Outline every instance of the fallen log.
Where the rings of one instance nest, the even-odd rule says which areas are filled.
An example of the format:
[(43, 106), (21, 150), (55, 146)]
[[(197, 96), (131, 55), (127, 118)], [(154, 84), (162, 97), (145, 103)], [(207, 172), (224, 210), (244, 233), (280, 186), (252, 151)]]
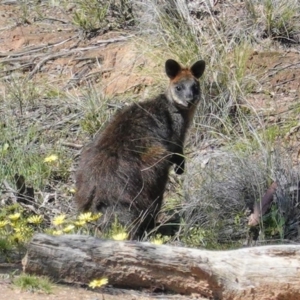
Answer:
[(23, 268), (25, 272), (40, 275), (46, 275), (60, 282), (87, 284), (92, 280), (105, 276), (111, 285), (118, 287), (139, 288), (161, 288), (165, 290), (187, 295), (195, 293), (213, 299), (238, 299), (242, 300), (253, 299), (263, 300), (278, 299), (300, 299), (300, 245), (282, 245), (266, 246), (226, 251), (211, 251), (163, 245), (156, 245), (144, 242), (128, 241), (117, 241), (98, 239), (88, 236), (74, 235), (52, 236), (44, 234), (36, 234), (29, 244), (27, 253), (23, 260)]

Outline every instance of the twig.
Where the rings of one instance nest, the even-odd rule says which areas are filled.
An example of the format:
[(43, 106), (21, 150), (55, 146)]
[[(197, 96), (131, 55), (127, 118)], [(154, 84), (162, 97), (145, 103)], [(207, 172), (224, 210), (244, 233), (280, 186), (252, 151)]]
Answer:
[(273, 86), (275, 86), (276, 87), (290, 82), (295, 80), (297, 78), (294, 78), (280, 82)]
[(292, 127), (289, 131), (285, 136), (285, 139), (288, 139), (291, 135), (300, 130), (300, 121), (296, 126)]
[(8, 69), (2, 70), (0, 70), (0, 73), (9, 73), (13, 71), (21, 69), (28, 68), (34, 64), (32, 63), (29, 63), (21, 65)]
[(10, 30), (13, 29), (19, 25), (17, 24), (12, 24), (14, 25), (10, 25), (3, 28), (0, 28), (0, 31)]
[(25, 51), (12, 52), (0, 53), (0, 57), (15, 57), (22, 56), (40, 51), (40, 50), (44, 50), (44, 49), (61, 45), (73, 39), (78, 37), (78, 35), (75, 36), (70, 38), (69, 38), (63, 41), (46, 44), (38, 46), (31, 47), (29, 50)]
[(86, 51), (96, 49), (98, 49), (99, 45), (100, 44), (92, 46), (86, 47), (78, 48), (67, 51), (69, 52), (62, 51), (58, 53), (54, 54), (52, 54), (48, 56), (38, 63), (37, 64), (30, 74), (28, 75), (28, 79), (30, 79), (39, 71), (43, 64), (45, 64), (47, 61), (55, 59), (60, 57), (69, 56), (77, 52)]
[(295, 63), (291, 64), (285, 66), (281, 68), (274, 68), (270, 70), (274, 70), (274, 72), (266, 75), (265, 78), (262, 79), (263, 83), (266, 82), (263, 80), (267, 80), (265, 79), (272, 77), (278, 73), (279, 72), (294, 66), (300, 65), (300, 62)]
[(3, 180), (3, 184), (6, 190), (9, 194), (11, 199), (12, 199), (13, 203), (17, 203), (17, 198), (16, 194), (17, 194), (16, 190), (15, 190), (10, 186), (6, 180)]
[(134, 37), (136, 35), (128, 35), (130, 36), (116, 38), (114, 39), (103, 40), (99, 40), (94, 43), (93, 44), (93, 45), (106, 44), (118, 42), (125, 41), (129, 39), (130, 38)]
[(65, 52), (61, 52), (56, 54), (52, 54), (44, 58), (44, 59), (37, 63), (33, 70), (29, 73), (28, 78), (29, 79), (30, 79), (39, 71), (42, 66), (43, 65), (50, 60), (57, 59), (55, 58), (63, 57), (71, 55), (74, 51), (70, 51), (66, 53)]
[[(42, 126), (38, 128), (37, 127), (37, 132), (39, 132), (47, 130), (54, 128), (55, 128), (59, 129), (61, 125), (62, 125), (71, 121), (74, 119), (76, 119), (77, 120), (83, 113), (80, 112), (64, 120), (57, 122), (54, 124), (50, 124)], [(23, 138), (23, 134), (20, 134), (12, 138), (13, 141), (17, 140), (21, 138)]]
[(77, 52), (84, 51), (86, 51), (96, 49), (99, 47), (97, 46), (89, 46), (91, 47), (78, 48), (70, 50), (67, 52), (64, 50), (58, 53), (54, 54), (52, 54), (44, 58), (43, 60), (36, 64), (35, 68), (34, 68), (28, 76), (28, 79), (30, 79), (39, 71), (43, 64), (45, 64), (47, 61), (55, 59), (61, 57), (69, 56)]
[(88, 79), (96, 75), (105, 73), (110, 72), (114, 69), (112, 68), (108, 68), (106, 69), (105, 69), (97, 71), (91, 72), (88, 74), (87, 73), (86, 79)]
[(109, 103), (107, 104), (108, 108), (121, 109), (126, 105), (124, 104), (117, 104)]
[[(37, 129), (37, 131), (42, 131), (50, 129), (54, 127), (57, 127), (69, 122), (75, 118), (77, 119), (78, 118), (78, 114), (77, 114), (75, 115), (74, 115), (67, 119), (63, 120), (59, 122), (57, 122), (54, 124), (45, 125)], [(83, 113), (79, 113), (79, 115), (81, 114)]]
[[(56, 59), (62, 57), (69, 56), (77, 52), (86, 51), (96, 49), (101, 45), (106, 45), (112, 43), (124, 41), (134, 36), (135, 35), (130, 35), (126, 37), (121, 37), (113, 39), (104, 40), (100, 40), (96, 42), (91, 46), (71, 49), (67, 51), (63, 50), (57, 53), (48, 55), (45, 58), (38, 62), (28, 76), (28, 79), (31, 79), (36, 73), (40, 71), (41, 67), (50, 60)], [(14, 53), (4, 53), (0, 54), (0, 57), (8, 57), (0, 62), (10, 63), (9, 62), (24, 60), (24, 58), (18, 58), (18, 57), (34, 53), (45, 49), (51, 47), (57, 46), (67, 42), (79, 36), (74, 36), (63, 41), (37, 47), (34, 48), (27, 51), (18, 52)], [(41, 55), (35, 55), (34, 60), (38, 56), (42, 56)], [(16, 69), (25, 67), (21, 66)], [(6, 71), (12, 71), (11, 69)], [(14, 70), (17, 68), (13, 69)]]
[[(69, 80), (67, 84), (63, 87), (63, 90), (66, 90), (73, 86), (75, 85), (71, 83), (75, 81), (75, 83), (82, 79), (83, 78), (81, 77), (87, 73), (82, 74), (81, 72), (80, 74), (81, 76), (77, 75), (73, 75), (75, 76)], [(84, 79), (86, 81), (99, 74), (104, 74), (102, 73), (108, 72), (112, 70), (113, 70), (113, 68), (109, 68), (107, 69), (101, 70), (92, 72), (86, 75)]]
[[(0, 59), (0, 63), (6, 63), (21, 62), (27, 60), (28, 60), (33, 57), (26, 55), (28, 56), (23, 56), (19, 55), (21, 56), (8, 56), (5, 58), (1, 60)], [(46, 54), (42, 54), (43, 53), (39, 54), (35, 54), (35, 58), (44, 56)]]
[(64, 24), (66, 24), (70, 23), (64, 20), (50, 17), (45, 17), (47, 18), (43, 18), (43, 20), (47, 20), (60, 22)]
[(278, 69), (274, 68), (270, 70), (274, 70), (278, 72), (294, 66), (300, 65), (300, 62), (298, 62), (296, 63), (290, 64), (281, 68), (276, 68)]
[(84, 146), (80, 144), (77, 144), (69, 142), (62, 142), (61, 144), (64, 146), (71, 148), (73, 148), (79, 150)]

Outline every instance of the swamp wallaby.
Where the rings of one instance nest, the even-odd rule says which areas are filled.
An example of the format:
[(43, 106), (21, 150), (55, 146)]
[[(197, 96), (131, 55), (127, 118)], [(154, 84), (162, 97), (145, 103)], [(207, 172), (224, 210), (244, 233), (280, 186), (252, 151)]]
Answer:
[(198, 79), (202, 76), (205, 69), (205, 61), (199, 60), (189, 68), (183, 68), (175, 61), (170, 59), (165, 62), (165, 71), (170, 80), (166, 93), (159, 95), (153, 99), (138, 103), (134, 103), (118, 112), (113, 119), (101, 133), (97, 134), (93, 142), (83, 150), (76, 176), (76, 190), (75, 200), (80, 211), (102, 212), (103, 216), (99, 220), (100, 230), (107, 230), (116, 217), (119, 223), (127, 226), (131, 239), (140, 239), (145, 232), (154, 228), (156, 216), (161, 206), (170, 168), (174, 163), (176, 173), (181, 175), (184, 171), (184, 158), (183, 149), (186, 132), (193, 118), (197, 104), (200, 100), (200, 87)]

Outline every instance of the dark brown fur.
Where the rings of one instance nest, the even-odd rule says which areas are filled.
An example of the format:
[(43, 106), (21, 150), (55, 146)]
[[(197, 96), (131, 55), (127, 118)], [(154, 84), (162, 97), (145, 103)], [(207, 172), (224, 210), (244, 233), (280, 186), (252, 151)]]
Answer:
[(76, 176), (77, 193), (74, 197), (80, 211), (87, 211), (102, 212), (100, 226), (103, 231), (113, 222), (116, 216), (121, 224), (128, 226), (132, 238), (140, 238), (146, 230), (151, 230), (155, 224), (155, 218), (161, 206), (170, 168), (174, 163), (176, 172), (180, 175), (184, 170), (183, 145), (187, 129), (191, 121), (197, 104), (200, 98), (200, 92), (198, 79), (203, 73), (205, 66), (203, 61), (196, 62), (190, 69), (181, 67), (178, 63), (169, 59), (166, 63), (166, 73), (171, 80), (166, 94), (160, 95), (154, 99), (139, 103), (135, 103), (119, 112), (103, 131), (95, 137), (94, 141), (84, 149)]

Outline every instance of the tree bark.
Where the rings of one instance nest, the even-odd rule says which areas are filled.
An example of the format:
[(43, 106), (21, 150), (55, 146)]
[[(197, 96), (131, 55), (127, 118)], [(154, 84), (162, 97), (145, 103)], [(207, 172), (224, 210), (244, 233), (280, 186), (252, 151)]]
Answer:
[(71, 235), (57, 236), (50, 236), (43, 234), (36, 234), (28, 245), (28, 251), (23, 261), (23, 267), (25, 272), (48, 276), (61, 282), (87, 284), (92, 280), (102, 277), (107, 277), (110, 284), (118, 287), (139, 288), (160, 288), (182, 294), (190, 294), (194, 293), (214, 299), (238, 299), (242, 300), (253, 299), (263, 300), (278, 299), (295, 300), (300, 299), (300, 245), (281, 245), (257, 247), (226, 251), (211, 251), (161, 245), (156, 245), (144, 242), (126, 241), (117, 241), (97, 239), (90, 236)]

